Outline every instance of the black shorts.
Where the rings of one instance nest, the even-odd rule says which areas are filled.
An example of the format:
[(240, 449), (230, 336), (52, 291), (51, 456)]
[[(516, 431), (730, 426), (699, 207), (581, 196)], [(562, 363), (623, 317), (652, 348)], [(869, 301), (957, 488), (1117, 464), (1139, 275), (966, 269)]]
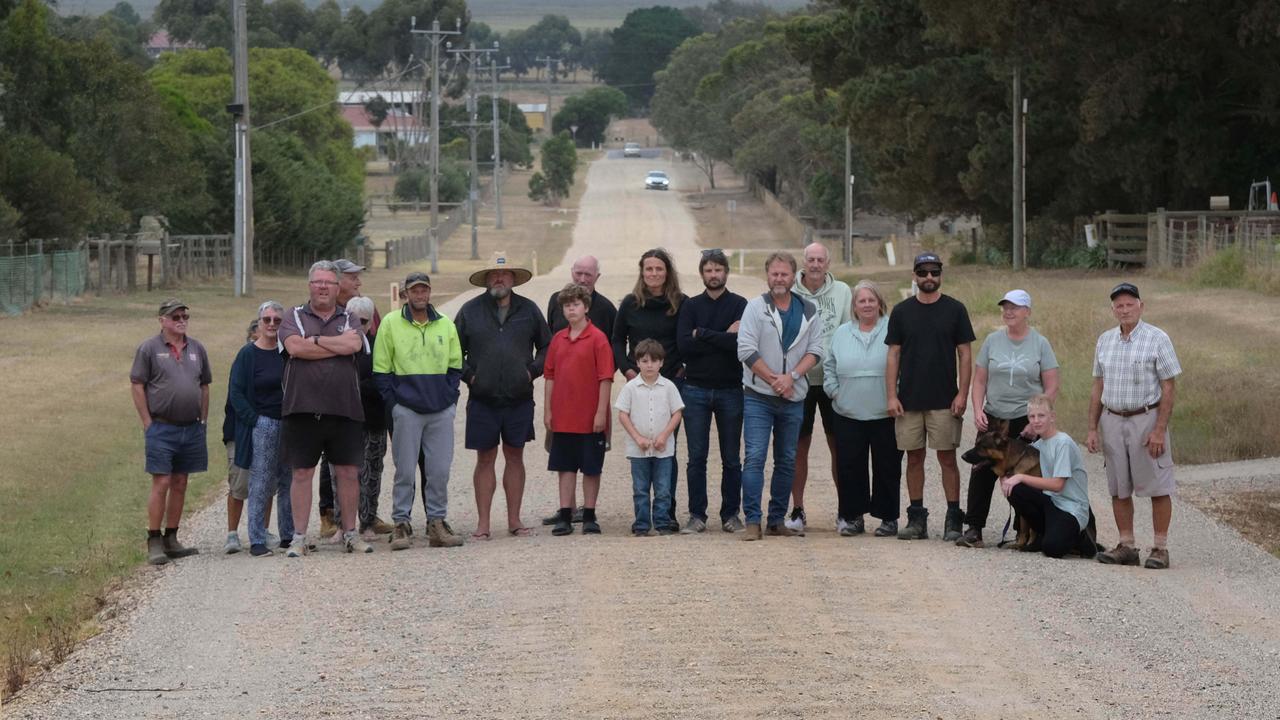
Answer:
[(804, 412), (799, 437), (807, 437), (812, 436), (817, 412), (821, 413), (824, 434), (831, 435), (834, 428), (834, 411), (831, 399), (827, 395), (821, 386), (811, 386), (804, 400)]
[(466, 407), (465, 448), (469, 450), (489, 450), (497, 447), (499, 443), (515, 448), (522, 448), (526, 443), (535, 439), (534, 428), (534, 401), (531, 399), (517, 405), (505, 406), (493, 406), (471, 398)]
[(291, 469), (316, 468), (323, 453), (330, 464), (360, 466), (364, 463), (365, 448), (363, 422), (336, 415), (290, 414), (282, 418), (281, 451), (284, 461)]
[(586, 476), (598, 476), (602, 473), (605, 451), (605, 433), (566, 433), (556, 432), (551, 434), (551, 444), (548, 462), (548, 470), (556, 472), (580, 472)]

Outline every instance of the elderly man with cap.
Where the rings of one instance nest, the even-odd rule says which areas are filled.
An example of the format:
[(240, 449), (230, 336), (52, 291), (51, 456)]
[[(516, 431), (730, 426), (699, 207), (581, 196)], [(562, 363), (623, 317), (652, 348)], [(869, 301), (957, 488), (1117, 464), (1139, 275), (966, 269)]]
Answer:
[(497, 253), (491, 265), (470, 275), (471, 284), (485, 288), (485, 292), (466, 302), (454, 318), (463, 357), (462, 379), (469, 387), (464, 447), (478, 453), (473, 479), (478, 516), (472, 539), (485, 540), (491, 539), (490, 510), (496, 487), (496, 462), (499, 443), (504, 457), (503, 487), (507, 503), (507, 528), (510, 535), (527, 536), (533, 532), (522, 524), (520, 515), (525, 482), (523, 451), (526, 442), (534, 439), (533, 381), (541, 375), (551, 335), (542, 313), (535, 303), (512, 290), (532, 278), (531, 271), (509, 264), (505, 254)]
[(956, 452), (960, 439), (962, 418), (966, 409), (972, 371), (971, 344), (975, 337), (965, 305), (941, 292), (943, 263), (937, 254), (926, 252), (915, 257), (913, 267), (918, 293), (894, 306), (890, 316), (884, 343), (889, 346), (886, 364), (886, 389), (888, 413), (895, 418), (895, 432), (898, 448), (907, 453), (908, 524), (899, 531), (899, 540), (926, 539), (928, 512), (923, 503), (926, 445), (934, 449), (941, 469), (941, 479), (948, 507), (942, 539), (953, 542), (961, 538), (964, 515), (959, 503), (960, 483)]
[(148, 563), (158, 565), (199, 553), (197, 549), (182, 546), (177, 537), (189, 474), (207, 471), (206, 425), (212, 374), (206, 351), (202, 344), (187, 335), (189, 307), (179, 300), (171, 299), (161, 304), (158, 314), (160, 332), (140, 344), (136, 351), (130, 375), (132, 398), (144, 430), (146, 472), (153, 477), (148, 506)]
[(1112, 311), (1119, 325), (1102, 333), (1096, 344), (1086, 443), (1089, 452), (1103, 451), (1113, 510), (1120, 538), (1116, 548), (1097, 554), (1098, 561), (1107, 564), (1138, 565), (1139, 553), (1135, 546), (1133, 496), (1151, 497), (1154, 543), (1144, 565), (1152, 569), (1167, 569), (1170, 562), (1167, 543), (1175, 486), (1169, 429), (1175, 398), (1175, 380), (1182, 370), (1168, 334), (1141, 320), (1144, 307), (1137, 286), (1124, 281), (1110, 292)]
[(429, 545), (433, 547), (457, 547), (464, 542), (447, 523), (448, 483), (453, 454), (454, 422), (462, 368), (462, 353), (456, 326), (430, 304), (431, 281), (424, 272), (410, 272), (404, 280), (407, 301), (399, 313), (384, 318), (375, 343), (373, 373), (393, 423), (392, 452), (395, 467), (392, 520), (395, 526), (391, 543), (392, 550), (408, 549), (412, 543), (411, 513), (415, 495), (415, 472), (420, 452), (425, 457), (424, 497)]

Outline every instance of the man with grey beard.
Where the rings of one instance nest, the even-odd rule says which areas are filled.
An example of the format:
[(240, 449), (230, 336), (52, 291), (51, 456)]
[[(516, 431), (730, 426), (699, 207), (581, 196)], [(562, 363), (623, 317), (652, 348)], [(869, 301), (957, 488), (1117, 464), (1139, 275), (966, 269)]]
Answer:
[(541, 375), (551, 334), (543, 314), (535, 303), (512, 290), (532, 278), (529, 270), (510, 265), (500, 252), (489, 266), (470, 275), (471, 283), (487, 291), (464, 304), (455, 319), (463, 355), (463, 380), (469, 389), (464, 447), (478, 453), (473, 479), (477, 509), (477, 526), (471, 537), (475, 540), (491, 539), (490, 509), (497, 485), (496, 462), (500, 443), (505, 463), (502, 480), (507, 502), (507, 531), (514, 536), (532, 535), (520, 518), (525, 479), (523, 448), (534, 436), (533, 380)]

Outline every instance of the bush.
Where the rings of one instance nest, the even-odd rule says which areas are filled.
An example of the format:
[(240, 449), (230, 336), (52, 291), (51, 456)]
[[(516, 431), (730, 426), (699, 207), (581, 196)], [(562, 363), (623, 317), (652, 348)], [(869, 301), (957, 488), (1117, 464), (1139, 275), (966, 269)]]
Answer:
[[(468, 196), (468, 179), (466, 169), (457, 163), (442, 161), (438, 186), (439, 202), (453, 203), (462, 202)], [(429, 170), (425, 168), (414, 168), (400, 173), (393, 192), (397, 200), (404, 202), (411, 202), (415, 201), (426, 202), (430, 200), (430, 179)]]
[(1244, 255), (1236, 248), (1229, 248), (1217, 252), (1202, 262), (1195, 268), (1194, 277), (1194, 282), (1198, 285), (1205, 287), (1240, 288), (1248, 284), (1248, 274)]

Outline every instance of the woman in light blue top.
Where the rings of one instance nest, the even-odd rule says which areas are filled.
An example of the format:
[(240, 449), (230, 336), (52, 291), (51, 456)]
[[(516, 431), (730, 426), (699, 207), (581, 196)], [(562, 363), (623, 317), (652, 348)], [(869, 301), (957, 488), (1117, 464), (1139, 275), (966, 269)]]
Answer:
[(835, 413), (836, 476), (838, 499), (837, 529), (843, 537), (865, 533), (864, 514), (869, 513), (882, 521), (874, 534), (879, 537), (896, 536), (899, 513), (902, 452), (897, 448), (893, 419), (888, 415), (885, 376), (888, 346), (884, 342), (887, 325), (887, 304), (878, 287), (870, 281), (862, 280), (853, 287), (853, 319), (834, 330), (829, 351), (823, 362), (824, 379), (823, 389), (832, 400)]

